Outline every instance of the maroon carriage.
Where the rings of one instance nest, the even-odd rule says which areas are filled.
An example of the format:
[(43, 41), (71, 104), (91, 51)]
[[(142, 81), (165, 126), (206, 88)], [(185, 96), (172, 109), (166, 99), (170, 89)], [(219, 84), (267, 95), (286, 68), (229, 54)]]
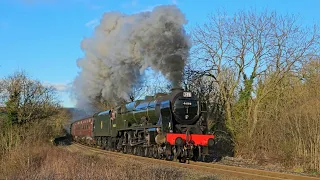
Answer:
[(86, 143), (91, 144), (93, 141), (93, 119), (92, 117), (89, 117), (79, 120), (76, 121), (71, 124), (71, 134), (73, 138), (74, 141), (82, 143)]

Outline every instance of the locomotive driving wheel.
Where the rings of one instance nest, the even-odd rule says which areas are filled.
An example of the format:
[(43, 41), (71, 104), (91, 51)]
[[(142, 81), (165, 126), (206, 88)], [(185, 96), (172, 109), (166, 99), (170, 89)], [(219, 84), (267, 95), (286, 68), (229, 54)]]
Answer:
[(159, 156), (157, 146), (153, 146), (152, 151), (153, 149), (153, 154), (152, 152), (153, 158), (158, 159), (159, 159)]
[(172, 151), (172, 146), (170, 145), (166, 145), (165, 158), (166, 160), (171, 161), (174, 159), (174, 155)]
[(129, 145), (127, 146), (128, 154), (132, 154), (133, 152), (132, 147)]
[(174, 159), (174, 155), (170, 154), (171, 155), (166, 155), (166, 160), (171, 161), (175, 160)]
[(144, 147), (143, 150), (143, 156), (145, 157), (149, 157), (149, 148), (148, 147)]
[(148, 157), (151, 158), (153, 157), (153, 148), (152, 147), (148, 147)]
[(138, 148), (139, 147), (135, 146), (131, 149), (133, 149), (133, 153), (131, 154), (138, 155)]
[(180, 163), (186, 163), (187, 158), (184, 156), (182, 157), (180, 157), (179, 160)]
[(97, 137), (96, 139), (97, 143), (97, 146), (101, 147), (101, 137)]
[(123, 146), (123, 153), (126, 154), (128, 153), (127, 145)]
[(103, 147), (100, 147), (104, 150), (107, 149), (107, 137), (102, 137), (101, 142), (102, 140), (102, 145), (101, 146)]
[(144, 156), (144, 148), (142, 146), (138, 146), (138, 156)]

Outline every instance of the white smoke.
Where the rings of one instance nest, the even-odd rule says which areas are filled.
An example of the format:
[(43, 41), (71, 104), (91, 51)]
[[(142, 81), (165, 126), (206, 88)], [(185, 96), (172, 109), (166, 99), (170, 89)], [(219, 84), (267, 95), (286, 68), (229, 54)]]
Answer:
[(190, 44), (189, 38), (186, 34), (183, 27), (187, 22), (184, 16), (179, 9), (171, 5), (169, 6), (159, 6), (154, 8), (152, 12), (143, 12), (138, 14), (128, 15), (121, 14), (120, 12), (113, 12), (105, 13), (100, 21), (100, 23), (95, 29), (93, 36), (82, 41), (81, 48), (85, 52), (85, 56), (77, 61), (77, 65), (81, 68), (81, 71), (74, 81), (73, 86), (78, 101), (78, 105), (84, 105), (96, 97), (101, 96), (104, 100), (116, 102), (122, 99), (128, 100), (128, 96), (133, 86), (137, 84), (143, 75), (146, 68), (150, 67), (155, 71), (159, 71), (170, 81), (174, 87), (180, 86), (183, 72), (186, 61), (189, 54)]

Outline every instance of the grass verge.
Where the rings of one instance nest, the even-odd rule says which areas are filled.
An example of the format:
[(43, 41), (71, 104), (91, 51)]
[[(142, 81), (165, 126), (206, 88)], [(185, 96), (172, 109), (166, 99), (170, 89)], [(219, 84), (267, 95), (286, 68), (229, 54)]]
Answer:
[(217, 179), (217, 177), (209, 174), (200, 174), (200, 172), (191, 172), (187, 170), (148, 163), (144, 163), (130, 159), (118, 159), (101, 155), (91, 154), (87, 154), (74, 150), (69, 152), (67, 149), (72, 147), (58, 147), (47, 145), (43, 146), (36, 146), (26, 149), (22, 147), (16, 149), (7, 154), (4, 158), (1, 159), (0, 172), (3, 176), (4, 179), (44, 179), (48, 180), (61, 179), (75, 179), (79, 180), (86, 179), (104, 179), (143, 180), (157, 179), (166, 180), (193, 179)]

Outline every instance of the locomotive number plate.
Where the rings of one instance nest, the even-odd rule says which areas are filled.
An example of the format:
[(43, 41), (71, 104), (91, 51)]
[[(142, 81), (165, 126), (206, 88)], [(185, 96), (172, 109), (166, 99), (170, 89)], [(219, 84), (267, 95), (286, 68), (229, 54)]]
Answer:
[(192, 93), (190, 92), (183, 92), (183, 97), (192, 97)]

